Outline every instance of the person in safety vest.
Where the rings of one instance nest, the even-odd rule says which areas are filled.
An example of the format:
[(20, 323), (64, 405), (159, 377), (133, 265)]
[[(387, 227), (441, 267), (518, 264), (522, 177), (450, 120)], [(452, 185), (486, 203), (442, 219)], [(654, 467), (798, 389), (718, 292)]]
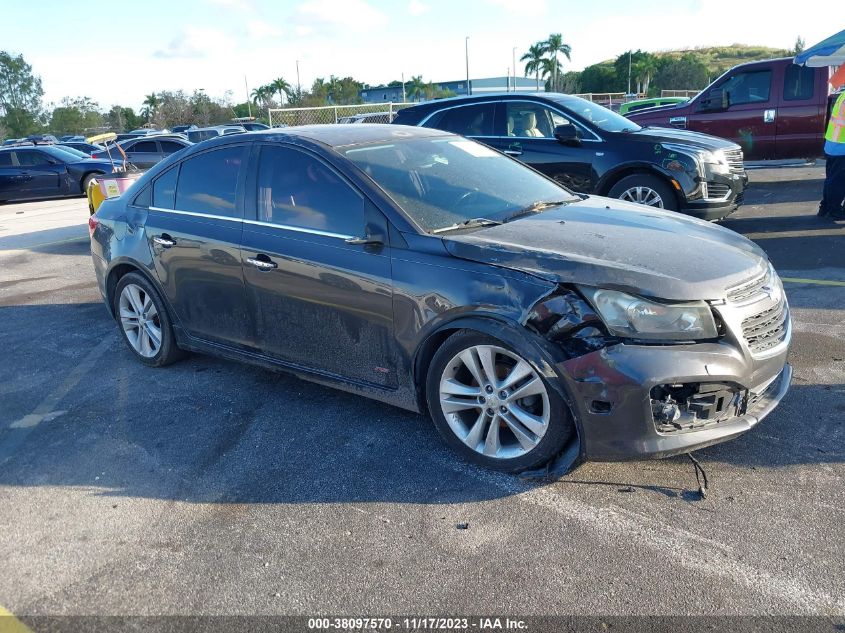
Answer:
[[(825, 136), (824, 150), (826, 162), (826, 174), (822, 199), (819, 210), (819, 215), (828, 217), (835, 220), (845, 220), (845, 209), (843, 209), (843, 200), (845, 200), (845, 89), (836, 98), (833, 106)], [(837, 71), (831, 79), (832, 84), (841, 86), (845, 85), (845, 73)], [(840, 70), (845, 69), (845, 64)]]

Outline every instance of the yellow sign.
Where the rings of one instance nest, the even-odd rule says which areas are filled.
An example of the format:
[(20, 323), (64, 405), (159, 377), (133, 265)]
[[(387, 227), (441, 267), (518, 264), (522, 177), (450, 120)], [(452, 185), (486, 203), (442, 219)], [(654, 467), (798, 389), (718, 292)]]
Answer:
[(105, 180), (104, 182), (105, 190), (107, 198), (119, 197), (121, 194), (118, 184), (115, 180)]

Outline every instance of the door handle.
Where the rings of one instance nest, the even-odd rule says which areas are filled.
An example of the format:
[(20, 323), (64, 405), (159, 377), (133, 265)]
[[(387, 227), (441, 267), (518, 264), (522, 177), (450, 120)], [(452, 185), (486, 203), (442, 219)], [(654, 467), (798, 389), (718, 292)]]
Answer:
[(246, 262), (252, 265), (261, 271), (269, 271), (277, 268), (279, 266), (277, 264), (265, 256), (264, 255), (265, 259), (260, 259), (258, 258), (263, 256), (257, 256), (256, 258), (247, 258)]
[(775, 121), (776, 117), (776, 109), (765, 109), (763, 115), (763, 123), (771, 123)]
[(163, 234), (162, 236), (157, 236), (153, 237), (153, 242), (165, 248), (169, 248), (175, 245), (176, 242), (167, 234)]
[(519, 156), (523, 154), (522, 150), (510, 149), (506, 149), (502, 151), (504, 153), (511, 156)]
[(683, 116), (678, 117), (670, 117), (669, 122), (670, 126), (683, 129), (687, 128), (687, 117)]

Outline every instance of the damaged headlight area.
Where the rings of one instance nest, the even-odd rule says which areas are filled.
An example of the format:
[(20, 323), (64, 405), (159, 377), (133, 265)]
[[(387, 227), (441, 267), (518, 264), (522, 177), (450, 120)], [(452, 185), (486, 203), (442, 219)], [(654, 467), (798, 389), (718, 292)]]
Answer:
[(575, 290), (561, 287), (553, 294), (538, 302), (529, 313), (526, 326), (558, 345), (571, 357), (581, 356), (616, 343), (618, 339), (610, 334), (599, 316), (588, 302), (583, 299)]
[(597, 288), (582, 287), (580, 289), (593, 305), (611, 334), (624, 338), (645, 341), (662, 341), (667, 342), (698, 341), (718, 338), (718, 331), (712, 312), (707, 302), (664, 303), (616, 291)]

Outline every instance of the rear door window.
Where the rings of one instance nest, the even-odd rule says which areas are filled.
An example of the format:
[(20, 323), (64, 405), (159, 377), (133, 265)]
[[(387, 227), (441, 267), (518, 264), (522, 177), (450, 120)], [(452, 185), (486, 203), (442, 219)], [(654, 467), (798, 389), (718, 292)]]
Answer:
[(159, 153), (155, 141), (141, 141), (132, 146), (129, 151), (133, 152), (144, 153)]
[(46, 155), (41, 152), (29, 150), (30, 151), (25, 150), (23, 151), (19, 150), (16, 152), (18, 161), (20, 166), (32, 167), (37, 166), (42, 166), (50, 164), (50, 161)]
[(451, 108), (438, 113), (426, 122), (425, 126), (439, 129), (466, 136), (494, 136), (494, 126), (495, 103), (485, 103), (473, 105)]
[(815, 68), (791, 64), (786, 67), (784, 74), (784, 86), (783, 97), (784, 101), (794, 101), (807, 100), (812, 98), (814, 93), (814, 85), (816, 73)]
[(363, 231), (363, 198), (336, 172), (321, 161), (306, 153), (288, 147), (264, 146), (261, 150), (258, 174), (258, 220), (269, 223), (330, 233), (345, 236), (360, 235)]
[(181, 150), (184, 146), (176, 142), (172, 141), (160, 141), (161, 149), (165, 154), (171, 154)]
[(152, 206), (167, 209), (174, 209), (176, 188), (179, 169), (178, 165), (170, 169), (165, 172), (155, 180), (152, 189)]
[(210, 151), (194, 156), (182, 162), (176, 192), (176, 210), (230, 217), (240, 217), (237, 207), (237, 186), (241, 167), (244, 162), (245, 146), (237, 145)]

